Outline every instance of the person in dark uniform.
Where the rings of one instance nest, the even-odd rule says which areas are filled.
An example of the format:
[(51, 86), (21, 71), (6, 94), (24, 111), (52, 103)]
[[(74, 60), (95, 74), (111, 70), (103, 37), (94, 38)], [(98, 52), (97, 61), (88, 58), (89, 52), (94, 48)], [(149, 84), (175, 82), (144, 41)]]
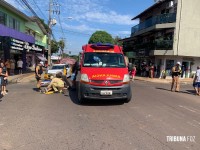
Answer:
[(180, 82), (179, 78), (181, 74), (181, 66), (180, 68), (181, 63), (179, 62), (175, 63), (177, 64), (172, 68), (172, 78), (171, 91), (173, 91), (174, 83), (175, 85), (175, 91), (178, 92), (179, 92), (180, 88)]
[(41, 91), (41, 76), (43, 72), (43, 67), (44, 63), (42, 61), (36, 66), (35, 71), (35, 77), (37, 81), (37, 85), (38, 91), (42, 92)]
[(8, 91), (6, 89), (8, 74), (7, 69), (3, 62), (2, 63), (1, 61), (0, 66), (2, 70), (2, 72), (0, 76), (1, 76), (2, 85), (2, 89), (1, 94), (4, 95), (9, 94), (5, 91)]

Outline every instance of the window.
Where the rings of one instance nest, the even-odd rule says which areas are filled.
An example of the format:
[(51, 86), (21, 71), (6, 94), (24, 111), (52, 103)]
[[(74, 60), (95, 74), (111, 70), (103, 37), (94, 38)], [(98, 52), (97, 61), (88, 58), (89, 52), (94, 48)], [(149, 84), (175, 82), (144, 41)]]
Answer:
[(105, 67), (120, 68), (124, 68), (126, 67), (124, 57), (122, 54), (112, 53), (85, 53), (84, 56), (84, 62), (83, 66), (86, 67)]
[(0, 24), (6, 25), (7, 15), (4, 13), (0, 11)]
[(171, 60), (167, 59), (166, 62), (166, 74), (167, 76), (171, 75), (171, 70), (174, 65), (174, 60)]
[(9, 27), (11, 28), (19, 31), (20, 29), (20, 22), (17, 20), (11, 17), (9, 17)]

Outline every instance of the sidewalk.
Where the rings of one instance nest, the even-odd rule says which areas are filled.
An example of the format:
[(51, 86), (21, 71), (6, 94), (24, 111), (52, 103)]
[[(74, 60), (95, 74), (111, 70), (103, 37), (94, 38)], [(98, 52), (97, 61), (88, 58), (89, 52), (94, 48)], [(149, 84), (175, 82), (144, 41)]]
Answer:
[(10, 76), (8, 78), (8, 83), (11, 84), (18, 83), (23, 80), (23, 79), (28, 78), (33, 76), (33, 79), (35, 74), (34, 72), (30, 72), (30, 73), (19, 74)]
[[(152, 78), (145, 77), (135, 76), (135, 80), (143, 81), (148, 82), (161, 83), (170, 84), (172, 81), (172, 79), (166, 79)], [(193, 79), (191, 78), (180, 78), (180, 83), (183, 84), (192, 84), (193, 83)]]
[[(22, 81), (28, 79), (26, 80), (35, 79), (35, 74), (34, 72), (30, 72), (30, 73), (19, 74), (17, 75), (9, 76), (8, 79), (8, 83), (12, 83), (12, 84), (21, 82)], [(172, 81), (172, 79), (167, 79), (151, 78), (145, 77), (135, 76), (135, 80), (149, 82), (157, 83), (161, 83), (170, 84)], [(191, 84), (193, 83), (193, 79), (191, 78), (180, 78), (180, 83), (183, 84)]]

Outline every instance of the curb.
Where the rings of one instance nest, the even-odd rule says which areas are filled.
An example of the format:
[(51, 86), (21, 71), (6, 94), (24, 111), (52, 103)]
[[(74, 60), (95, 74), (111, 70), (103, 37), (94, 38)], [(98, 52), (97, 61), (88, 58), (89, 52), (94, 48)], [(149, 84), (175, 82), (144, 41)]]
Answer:
[(15, 77), (12, 78), (14, 79), (8, 79), (8, 83), (11, 84), (21, 83), (20, 82), (20, 81), (26, 78), (30, 77), (34, 75), (34, 73), (25, 73), (27, 74), (18, 75)]
[[(136, 76), (135, 80), (147, 82), (156, 83), (166, 84), (170, 84), (172, 83), (171, 79), (170, 81), (165, 79), (150, 79), (146, 78), (148, 79), (142, 78), (137, 78)], [(193, 81), (182, 81), (180, 78), (180, 84), (186, 84), (184, 85), (191, 84), (193, 83)]]

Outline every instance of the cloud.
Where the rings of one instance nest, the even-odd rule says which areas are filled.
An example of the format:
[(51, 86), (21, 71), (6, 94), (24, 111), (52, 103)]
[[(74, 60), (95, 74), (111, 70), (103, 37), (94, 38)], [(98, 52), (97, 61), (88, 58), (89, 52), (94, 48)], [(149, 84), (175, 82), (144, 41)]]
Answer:
[(84, 24), (80, 25), (72, 25), (74, 26), (65, 24), (62, 26), (66, 29), (76, 31), (83, 32), (87, 34), (90, 34), (98, 30), (102, 30), (101, 29), (95, 28), (90, 27)]
[(123, 15), (119, 14), (114, 11), (106, 12), (98, 12), (94, 11), (96, 12), (88, 12), (84, 14), (77, 17), (76, 19), (81, 19), (94, 22), (104, 23), (109, 24), (126, 25), (132, 25), (133, 23), (133, 21), (131, 21), (131, 16), (129, 15)]
[(120, 14), (114, 11), (110, 11), (110, 8), (108, 8), (108, 0), (83, 0), (85, 1), (79, 0), (67, 0), (67, 2), (62, 4), (62, 8), (65, 8), (64, 14), (65, 16), (69, 15), (74, 17), (73, 18), (77, 21), (81, 22), (84, 21), (100, 23), (105, 24), (127, 25), (132, 25), (133, 23), (133, 21), (131, 21), (132, 17), (131, 15), (126, 15)]

